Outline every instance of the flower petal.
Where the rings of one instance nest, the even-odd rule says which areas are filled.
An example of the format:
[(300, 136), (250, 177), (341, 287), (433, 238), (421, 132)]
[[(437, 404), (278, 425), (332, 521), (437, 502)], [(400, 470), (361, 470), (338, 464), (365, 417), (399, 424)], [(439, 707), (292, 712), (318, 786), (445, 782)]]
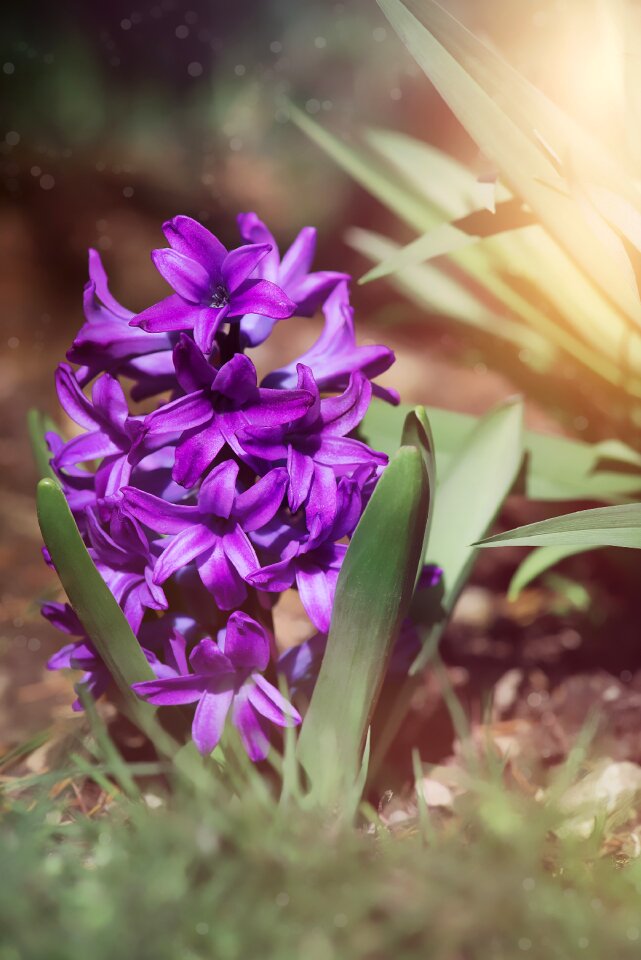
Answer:
[(242, 354), (237, 354), (221, 367), (215, 379), (213, 388), (215, 392), (231, 400), (240, 405), (252, 400), (257, 402), (258, 398), (257, 377), (254, 365), (248, 357)]
[(276, 319), (282, 319), (290, 317), (295, 313), (296, 305), (279, 286), (269, 280), (246, 280), (233, 294), (230, 305), (230, 316), (240, 316), (247, 313), (254, 313), (267, 316)]
[(198, 497), (199, 508), (203, 514), (210, 514), (227, 519), (230, 517), (236, 494), (236, 483), (239, 471), (239, 466), (237, 462), (231, 460), (227, 460), (215, 467), (202, 483)]
[(307, 563), (299, 565), (296, 575), (296, 581), (301, 601), (310, 620), (319, 631), (323, 633), (329, 632), (337, 576), (332, 576), (322, 568), (308, 561)]
[(194, 326), (193, 324), (195, 342), (199, 348), (205, 355), (209, 356), (213, 349), (216, 334), (221, 324), (229, 312), (229, 305), (225, 305), (221, 307), (213, 307), (207, 306), (201, 307), (195, 315)]
[(255, 531), (269, 522), (276, 514), (281, 504), (288, 481), (287, 469), (283, 467), (277, 467), (269, 472), (245, 492), (236, 497), (234, 508), (234, 515), (239, 521), (246, 532)]
[(247, 536), (238, 524), (232, 531), (223, 534), (222, 541), (224, 552), (241, 577), (245, 578), (259, 568), (259, 562), (253, 547)]
[(232, 722), (238, 730), (244, 746), (252, 762), (258, 762), (264, 759), (269, 754), (270, 743), (264, 727), (264, 721), (249, 701), (247, 683), (239, 692), (234, 699), (232, 714)]
[(192, 525), (175, 536), (161, 555), (154, 568), (154, 583), (161, 584), (166, 580), (177, 570), (181, 568), (210, 549), (217, 541), (217, 535), (204, 526), (200, 525)]
[(214, 641), (208, 637), (200, 641), (196, 646), (190, 655), (189, 661), (195, 673), (203, 675), (218, 675), (224, 673), (234, 673), (234, 667), (230, 660)]
[(176, 705), (192, 703), (200, 699), (206, 686), (207, 678), (193, 675), (152, 680), (132, 684), (132, 688), (137, 695), (148, 702), (158, 705)]
[(188, 526), (200, 522), (200, 513), (197, 507), (180, 504), (174, 504), (152, 494), (127, 485), (122, 491), (124, 508), (142, 523), (159, 533), (168, 534), (177, 534), (181, 532)]
[(90, 248), (88, 252), (89, 266), (89, 273), (90, 281), (95, 285), (95, 292), (104, 306), (115, 315), (121, 319), (129, 320), (134, 314), (122, 306), (111, 294), (109, 290), (107, 275), (102, 262), (100, 255), (97, 250)]
[(75, 423), (88, 430), (94, 430), (102, 425), (102, 419), (82, 390), (68, 364), (62, 363), (57, 368), (55, 378), (57, 392), (60, 403), (66, 413)]
[(269, 662), (270, 652), (270, 642), (265, 628), (245, 613), (240, 611), (236, 611), (229, 617), (222, 646), (225, 654), (237, 669), (265, 670)]
[(153, 263), (158, 271), (180, 297), (194, 304), (203, 304), (208, 302), (213, 281), (208, 271), (199, 262), (172, 249), (163, 248), (152, 251), (151, 255)]
[(130, 321), (130, 326), (137, 326), (150, 333), (171, 331), (192, 329), (200, 308), (192, 303), (185, 300), (177, 294), (173, 294), (138, 314)]
[(107, 422), (122, 427), (129, 413), (128, 403), (119, 381), (105, 373), (95, 381), (92, 390), (92, 400), (94, 407), (100, 412)]
[(179, 253), (198, 262), (212, 274), (217, 273), (220, 269), (223, 260), (227, 254), (227, 250), (215, 236), (201, 224), (188, 216), (179, 215), (163, 224), (163, 231), (170, 246)]
[(87, 462), (120, 453), (120, 449), (107, 434), (100, 431), (80, 435), (67, 442), (58, 453), (55, 458), (55, 466), (60, 467)]
[(271, 251), (271, 245), (267, 243), (250, 244), (239, 247), (229, 252), (223, 262), (221, 270), (224, 285), (231, 294), (250, 276), (258, 264)]
[(181, 440), (176, 450), (175, 463), (172, 474), (173, 480), (177, 483), (187, 488), (193, 487), (202, 474), (211, 464), (225, 443), (218, 424), (215, 420), (206, 427), (197, 427), (187, 433)]
[(208, 691), (204, 693), (196, 709), (192, 725), (192, 738), (199, 752), (206, 757), (216, 748), (224, 730), (226, 718), (234, 696), (233, 686), (221, 682), (215, 691)]
[(254, 673), (252, 677), (253, 685), (249, 691), (248, 698), (253, 707), (268, 720), (281, 727), (292, 727), (301, 723), (301, 717), (299, 713), (279, 691), (261, 675)]
[(198, 558), (197, 563), (199, 574), (202, 581), (213, 596), (218, 607), (222, 610), (229, 610), (239, 606), (245, 599), (247, 595), (247, 590), (244, 582), (228, 558), (220, 542), (216, 542), (212, 550)]
[(290, 588), (294, 581), (296, 572), (295, 567), (290, 559), (286, 559), (262, 568), (252, 573), (247, 576), (247, 582), (259, 589), (276, 592), (282, 592)]

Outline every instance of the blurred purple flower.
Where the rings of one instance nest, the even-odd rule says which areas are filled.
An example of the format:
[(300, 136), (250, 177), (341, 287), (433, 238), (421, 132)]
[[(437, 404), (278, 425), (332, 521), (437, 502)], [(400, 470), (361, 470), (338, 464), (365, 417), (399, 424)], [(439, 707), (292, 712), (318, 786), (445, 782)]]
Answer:
[[(300, 316), (312, 316), (331, 290), (341, 281), (348, 280), (348, 275), (332, 271), (310, 272), (316, 249), (316, 230), (310, 226), (302, 229), (285, 255), (280, 258), (277, 242), (267, 227), (255, 213), (238, 214), (238, 222), (241, 236), (247, 243), (269, 245), (269, 251), (257, 265), (253, 275), (277, 284), (296, 305), (296, 314)], [(270, 335), (277, 318), (255, 314), (243, 316), (241, 327), (244, 339), (252, 347), (259, 345)]]
[(302, 721), (297, 711), (261, 673), (268, 666), (270, 655), (269, 638), (265, 630), (247, 614), (237, 611), (230, 616), (225, 630), (220, 631), (218, 644), (210, 638), (202, 639), (193, 650), (187, 663), (184, 640), (176, 634), (174, 646), (177, 669), (174, 677), (134, 684), (133, 688), (140, 697), (156, 705), (175, 705), (197, 703), (192, 726), (192, 737), (201, 755), (211, 754), (221, 738), (230, 708), (233, 723), (238, 730), (249, 757), (256, 762), (265, 758), (269, 750), (269, 723), (283, 727), (298, 725)]
[(139, 314), (130, 323), (152, 333), (192, 329), (197, 345), (207, 355), (211, 354), (216, 333), (224, 320), (252, 314), (279, 319), (292, 316), (296, 306), (278, 285), (266, 279), (249, 279), (261, 259), (266, 256), (271, 248), (269, 244), (250, 244), (228, 251), (212, 233), (196, 221), (186, 216), (178, 216), (162, 225), (170, 248), (155, 249), (151, 256), (156, 267), (175, 293)]

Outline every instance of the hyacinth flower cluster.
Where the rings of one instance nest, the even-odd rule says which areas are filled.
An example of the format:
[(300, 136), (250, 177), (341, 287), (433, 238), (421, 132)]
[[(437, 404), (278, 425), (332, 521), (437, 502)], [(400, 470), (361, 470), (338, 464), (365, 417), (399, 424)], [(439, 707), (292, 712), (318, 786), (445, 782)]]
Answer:
[[(310, 649), (321, 650), (330, 625), (337, 580), (349, 541), (388, 459), (354, 436), (374, 394), (394, 404), (398, 396), (373, 381), (393, 364), (394, 354), (384, 346), (357, 344), (347, 274), (312, 270), (316, 239), (313, 228), (303, 229), (283, 257), (270, 231), (254, 213), (238, 216), (241, 245), (228, 250), (207, 228), (183, 215), (163, 225), (168, 246), (152, 252), (152, 262), (172, 290), (164, 299), (135, 315), (112, 296), (99, 254), (91, 250), (84, 304), (85, 320), (55, 378), (61, 408), (80, 431), (70, 440), (48, 433), (52, 465), (94, 563), (123, 612), (156, 678), (133, 685), (139, 698), (160, 706), (184, 705), (193, 710), (192, 738), (200, 752), (209, 755), (219, 742), (227, 722), (234, 724), (252, 761), (266, 757), (275, 728), (300, 724), (299, 711), (279, 693), (272, 609), (284, 591), (296, 589), (310, 622), (311, 646), (300, 651), (294, 682)], [(96, 697), (110, 689), (110, 675), (70, 606), (49, 603), (42, 613), (71, 640), (49, 661), (49, 667), (83, 669), (86, 688)], [(253, 353), (270, 335), (275, 325), (319, 312), (325, 317), (321, 335), (309, 350), (259, 378)]]

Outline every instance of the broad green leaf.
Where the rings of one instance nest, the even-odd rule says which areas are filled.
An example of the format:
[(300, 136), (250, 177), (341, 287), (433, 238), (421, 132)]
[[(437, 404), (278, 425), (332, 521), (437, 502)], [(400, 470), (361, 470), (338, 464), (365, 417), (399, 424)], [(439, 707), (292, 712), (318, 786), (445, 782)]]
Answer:
[(34, 459), (40, 478), (47, 478), (56, 479), (50, 464), (51, 454), (48, 448), (45, 439), (45, 434), (48, 427), (43, 414), (35, 408), (28, 411), (27, 420), (27, 425)]
[(566, 558), (585, 552), (586, 548), (582, 546), (544, 546), (532, 550), (518, 568), (509, 584), (508, 599), (512, 600), (516, 599), (523, 589), (528, 586), (531, 582)]
[(438, 564), (443, 570), (443, 592), (442, 606), (445, 616), (434, 623), (426, 624), (423, 649), (412, 666), (411, 672), (415, 673), (423, 667), (435, 649), (447, 619), (470, 573), (477, 551), (473, 544), (481, 537), (474, 531), (488, 531), (514, 485), (523, 460), (523, 404), (519, 399), (505, 403), (482, 418), (467, 439), (463, 447), (452, 459), (437, 489), (431, 530), (425, 559)]
[[(434, 440), (430, 424), (424, 407), (418, 406), (407, 414), (403, 426), (401, 441), (401, 446), (416, 447), (422, 455), (428, 484), (429, 507), (424, 531), (422, 555), (424, 555), (428, 543), (433, 515), (433, 505), (437, 484), (436, 461), (435, 457)], [(421, 570), (420, 565), (417, 574), (417, 581), (420, 575)]]
[(421, 452), (415, 447), (401, 447), (384, 472), (351, 540), (338, 580), (329, 636), (319, 675), (299, 739), (299, 758), (310, 779), (313, 794), (322, 804), (338, 801), (343, 791), (356, 782), (363, 744), (398, 629), (408, 610), (421, 557), (430, 500), (427, 475)]
[(65, 592), (99, 655), (109, 670), (134, 717), (154, 714), (153, 708), (139, 700), (131, 690), (131, 683), (154, 679), (154, 674), (117, 602), (94, 565), (80, 534), (61, 488), (53, 479), (41, 479), (37, 489), (37, 512), (42, 535)]
[[(633, 451), (617, 441), (607, 441), (593, 445), (568, 438), (552, 436), (526, 431), (524, 441), (527, 457), (525, 475), (525, 492), (529, 499), (555, 501), (582, 500), (600, 500), (612, 503), (641, 494), (641, 473), (600, 469), (601, 460), (619, 461), (623, 464), (636, 465)], [(434, 437), (437, 471), (440, 478), (446, 474), (451, 460), (463, 449), (478, 421), (477, 417), (428, 406), (426, 410)], [(404, 419), (410, 408), (406, 406), (393, 407), (380, 401), (373, 401), (361, 428), (361, 434), (368, 444), (390, 455), (398, 448)]]
[(581, 511), (523, 526), (507, 532), (483, 540), (477, 546), (496, 547), (508, 544), (514, 546), (574, 546), (583, 548), (613, 546), (641, 549), (641, 503), (630, 503)]
[[(541, 142), (541, 131), (519, 123), (514, 110), (510, 111), (510, 93), (484, 89), (482, 80), (476, 78), (456, 59), (469, 47), (480, 63), (482, 74), (486, 63), (498, 59), (433, 0), (420, 0), (420, 21), (398, 0), (377, 0), (380, 6), (417, 62), (486, 156), (495, 162), (509, 186), (527, 203), (543, 224), (580, 265), (585, 272), (635, 324), (641, 325), (641, 311), (632, 270), (623, 246), (613, 232), (607, 232), (605, 221), (599, 219), (599, 231), (595, 230), (593, 220), (587, 219), (581, 206), (571, 197), (560, 194), (549, 187), (558, 177), (555, 165)], [(439, 41), (433, 31), (437, 31), (444, 40)]]

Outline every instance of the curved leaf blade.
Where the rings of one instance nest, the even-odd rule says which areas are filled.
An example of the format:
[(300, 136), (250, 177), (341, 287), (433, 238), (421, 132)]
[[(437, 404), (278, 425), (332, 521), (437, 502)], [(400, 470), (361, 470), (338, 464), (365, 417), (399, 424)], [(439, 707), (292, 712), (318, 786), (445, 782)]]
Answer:
[(37, 490), (37, 513), (42, 535), (65, 592), (97, 651), (109, 670), (133, 714), (153, 714), (155, 709), (137, 699), (131, 688), (131, 684), (138, 681), (153, 680), (155, 676), (118, 604), (93, 563), (76, 525), (62, 490), (57, 482), (47, 478), (39, 482)]
[(575, 546), (584, 548), (609, 546), (641, 549), (641, 503), (632, 503), (580, 511), (519, 527), (507, 532), (480, 541), (477, 546), (494, 547), (506, 545), (519, 546)]
[(530, 583), (565, 559), (580, 554), (591, 548), (581, 546), (568, 545), (564, 546), (543, 546), (532, 550), (518, 568), (511, 581), (508, 590), (508, 600), (515, 600), (519, 595)]
[(329, 637), (319, 675), (299, 739), (298, 756), (310, 779), (313, 794), (320, 803), (337, 802), (346, 788), (351, 788), (357, 779), (363, 744), (398, 629), (409, 607), (421, 558), (430, 500), (427, 474), (422, 455), (416, 447), (401, 447), (384, 472), (352, 538), (339, 576)]

